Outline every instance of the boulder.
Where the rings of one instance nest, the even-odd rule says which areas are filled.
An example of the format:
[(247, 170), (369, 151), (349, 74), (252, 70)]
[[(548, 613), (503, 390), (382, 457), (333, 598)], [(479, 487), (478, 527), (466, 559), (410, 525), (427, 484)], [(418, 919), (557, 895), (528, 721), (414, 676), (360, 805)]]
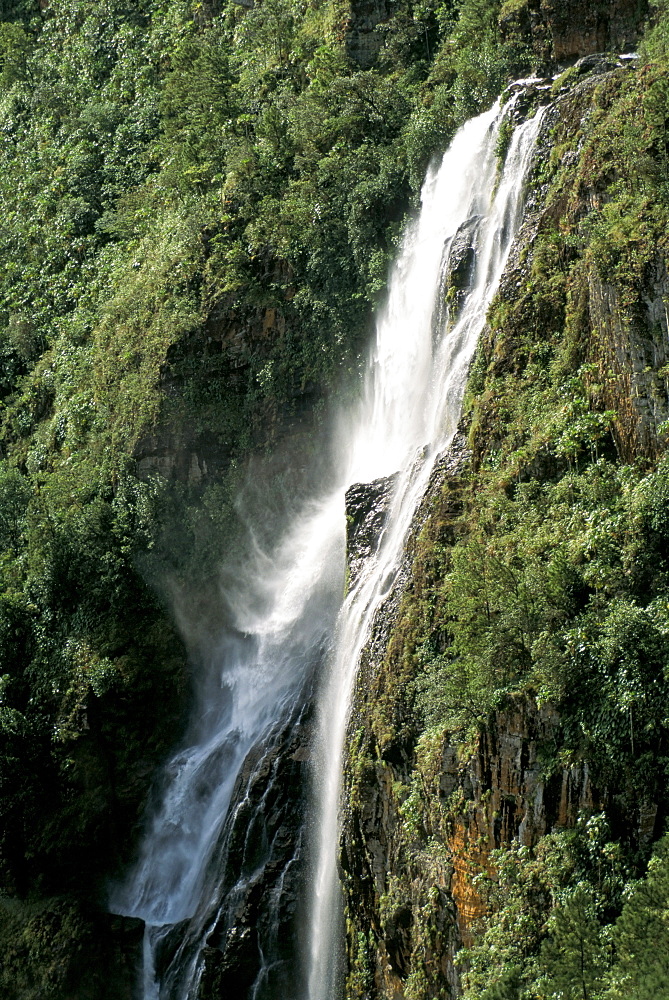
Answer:
[(367, 484), (355, 484), (346, 491), (347, 541), (347, 559), (349, 587), (353, 587), (359, 578), (365, 562), (377, 549), (386, 520), (398, 474), (379, 479)]

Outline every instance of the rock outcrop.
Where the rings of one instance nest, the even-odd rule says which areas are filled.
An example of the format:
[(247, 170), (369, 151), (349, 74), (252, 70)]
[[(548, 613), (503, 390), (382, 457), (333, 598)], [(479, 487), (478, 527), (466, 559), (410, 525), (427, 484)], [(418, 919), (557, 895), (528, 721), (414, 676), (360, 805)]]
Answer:
[(648, 14), (648, 4), (643, 0), (596, 0), (586, 5), (576, 0), (513, 0), (502, 5), (500, 20), (503, 33), (508, 37), (519, 37), (530, 41), (539, 66), (568, 65), (585, 56), (606, 51), (621, 53), (633, 51), (638, 41), (641, 29)]
[(374, 64), (383, 43), (383, 37), (377, 27), (389, 17), (388, 5), (385, 0), (351, 0), (349, 17), (345, 35), (346, 51), (348, 57), (362, 69), (370, 68)]
[(600, 0), (585, 5), (579, 0), (541, 0), (540, 10), (550, 32), (554, 57), (557, 62), (566, 62), (582, 56), (607, 50), (631, 51), (637, 43), (640, 28), (647, 11), (647, 5), (636, 0)]
[(355, 484), (346, 491), (347, 539), (347, 562), (349, 586), (354, 586), (366, 561), (378, 547), (385, 524), (397, 477), (392, 475), (367, 484)]
[[(210, 1000), (222, 996), (254, 996), (261, 1000), (300, 994), (302, 986), (294, 960), (294, 942), (298, 936), (298, 902), (304, 874), (303, 853), (304, 820), (310, 733), (307, 708), (278, 726), (248, 754), (237, 780), (233, 800), (239, 804), (229, 815), (208, 864), (208, 883), (213, 887), (201, 904), (202, 912), (189, 926), (176, 926), (172, 944), (162, 955), (161, 981), (169, 982), (175, 990), (185, 990), (187, 985), (178, 979), (191, 949), (197, 955), (203, 928), (210, 927), (202, 957), (202, 970), (197, 991), (198, 1000)], [(169, 967), (175, 957), (176, 980), (170, 979)]]
[(261, 748), (250, 754), (239, 776), (233, 800), (240, 803), (223, 832), (223, 878), (219, 890), (223, 903), (209, 935), (204, 953), (204, 971), (198, 993), (199, 1000), (209, 1000), (224, 995), (255, 996), (269, 1000), (276, 996), (297, 994), (300, 988), (293, 960), (293, 943), (298, 934), (296, 926), (300, 885), (303, 878), (303, 825), (309, 731), (303, 718), (291, 721)]
[(458, 230), (453, 238), (447, 251), (448, 255), (446, 266), (443, 270), (442, 287), (442, 296), (449, 308), (452, 316), (456, 314), (463, 302), (474, 275), (478, 248), (477, 243), (478, 229), (481, 220), (481, 216), (471, 216)]
[(593, 332), (593, 357), (596, 362), (605, 404), (617, 410), (614, 430), (619, 453), (630, 462), (640, 453), (656, 457), (659, 444), (659, 430), (669, 417), (669, 327), (666, 303), (669, 299), (669, 280), (664, 259), (659, 252), (647, 271), (645, 286), (638, 302), (633, 305), (624, 304), (615, 283), (605, 281), (594, 271), (589, 274), (589, 311)]
[(190, 427), (170, 428), (164, 426), (159, 428), (153, 433), (140, 439), (134, 450), (138, 478), (146, 480), (153, 476), (158, 475), (167, 480), (174, 480), (195, 486), (225, 470), (230, 457), (229, 452), (215, 434), (204, 432), (196, 435)]

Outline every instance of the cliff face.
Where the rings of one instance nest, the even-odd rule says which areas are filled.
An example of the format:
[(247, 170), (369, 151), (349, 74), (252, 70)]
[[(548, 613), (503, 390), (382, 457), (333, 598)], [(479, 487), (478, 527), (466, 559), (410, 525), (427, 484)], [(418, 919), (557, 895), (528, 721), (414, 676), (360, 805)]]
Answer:
[[(457, 926), (457, 907), (450, 889), (453, 863), (444, 850), (418, 860), (407, 848), (407, 815), (403, 805), (411, 778), (416, 734), (406, 693), (414, 667), (402, 657), (401, 638), (406, 594), (421, 590), (421, 576), (413, 571), (430, 552), (437, 537), (454, 541), (463, 485), (471, 456), (461, 434), (436, 466), (425, 501), (420, 507), (393, 590), (377, 610), (370, 638), (362, 654), (352, 710), (348, 756), (345, 765), (346, 809), (340, 861), (347, 908), (349, 974), (346, 996), (404, 997), (403, 986), (415, 962), (416, 934), (425, 931), (423, 958), (435, 980), (456, 990), (453, 958), (460, 942)], [(379, 515), (379, 483), (367, 487), (367, 505), (360, 502), (366, 487), (360, 486), (346, 496), (356, 501), (356, 509), (370, 510), (371, 531), (362, 524), (348, 535), (349, 559), (354, 566), (369, 546), (357, 542), (368, 538)], [(413, 816), (420, 826), (425, 818)]]
[(388, 5), (384, 0), (352, 0), (350, 7), (350, 14), (346, 28), (346, 49), (348, 57), (362, 68), (366, 69), (373, 65), (380, 50), (384, 39), (378, 28), (380, 24), (387, 20), (389, 14)]
[[(268, 997), (299, 994), (302, 984), (294, 960), (293, 943), (298, 933), (299, 902), (302, 878), (303, 835), (302, 822), (306, 802), (309, 725), (309, 708), (301, 708), (296, 717), (276, 727), (264, 744), (250, 752), (238, 777), (233, 800), (242, 803), (227, 822), (209, 865), (209, 878), (217, 891), (211, 895), (212, 918), (203, 957), (203, 971), (196, 994), (200, 1000), (212, 1000), (227, 995)], [(176, 928), (174, 947), (184, 949), (184, 934)]]
[(634, 47), (638, 39), (641, 22), (647, 11), (646, 3), (635, 0), (613, 0), (585, 5), (577, 0), (541, 0), (540, 11), (550, 31), (555, 59), (560, 62), (591, 53), (611, 50), (628, 51)]
[[(482, 484), (511, 498), (518, 482), (531, 492), (578, 470), (581, 444), (570, 451), (550, 443), (550, 426), (562, 414), (590, 411), (590, 462), (608, 448), (613, 463), (654, 462), (664, 449), (663, 424), (669, 415), (666, 379), (667, 285), (664, 251), (648, 240), (641, 261), (630, 264), (628, 245), (612, 267), (603, 266), (599, 246), (589, 235), (603, 206), (610, 204), (613, 175), (621, 184), (621, 167), (605, 163), (607, 149), (585, 144), (588, 132), (609, 115), (618, 100), (633, 101), (634, 73), (596, 60), (554, 85), (555, 105), (548, 111), (539, 142), (524, 225), (512, 254), (475, 361), (463, 431), (439, 467), (412, 534), (396, 591), (379, 613), (361, 665), (351, 724), (341, 861), (348, 916), (349, 977), (347, 997), (453, 997), (461, 995), (456, 951), (469, 944), (487, 905), (475, 883), (478, 873), (495, 874), (491, 851), (511, 842), (533, 849), (547, 833), (574, 828), (579, 818), (607, 811), (623, 839), (641, 852), (659, 834), (666, 804), (660, 787), (635, 788), (633, 779), (597, 753), (582, 734), (574, 743), (572, 702), (580, 696), (563, 687), (553, 697), (537, 696), (537, 683), (508, 685), (505, 696), (489, 700), (450, 679), (448, 708), (441, 724), (433, 709), (425, 725), (425, 665), (431, 658), (457, 674), (458, 658), (453, 659), (448, 578)], [(544, 412), (544, 428), (523, 429), (524, 416), (514, 416), (505, 392), (530, 409), (543, 377), (535, 367), (527, 377), (528, 360), (559, 342), (563, 368), (554, 419)], [(567, 10), (551, 16), (556, 54), (582, 54), (586, 43), (569, 41)], [(636, 16), (634, 5), (609, 5), (608, 31)], [(584, 403), (568, 402), (565, 386), (578, 383)], [(352, 537), (350, 557), (354, 566), (364, 554)], [(496, 481), (485, 468), (508, 466)], [(518, 576), (507, 576), (503, 588), (518, 586)], [(578, 592), (577, 607), (587, 607), (587, 594)], [(484, 530), (494, 537), (496, 514)], [(523, 570), (517, 554), (510, 574)], [(552, 662), (570, 656), (568, 646)], [(606, 601), (607, 584), (595, 600)], [(604, 47), (598, 35), (592, 49)], [(537, 643), (527, 655), (537, 658)]]
[(637, 44), (649, 8), (645, 0), (597, 0), (587, 5), (574, 0), (513, 0), (502, 5), (500, 19), (501, 30), (507, 37), (515, 33), (531, 41), (539, 66), (551, 63), (566, 65), (583, 56), (605, 51), (632, 52)]
[[(472, 879), (488, 867), (490, 851), (514, 840), (529, 847), (553, 829), (573, 827), (582, 811), (596, 812), (608, 804), (607, 790), (593, 786), (587, 763), (578, 762), (546, 775), (544, 749), (559, 740), (561, 720), (554, 706), (539, 707), (531, 697), (519, 696), (491, 715), (472, 746), (447, 737), (430, 748), (430, 773), (420, 779), (428, 786), (420, 803), (410, 791), (416, 752), (410, 693), (416, 666), (401, 659), (397, 645), (402, 629), (403, 602), (421, 588), (422, 562), (437, 534), (441, 544), (455, 541), (471, 457), (460, 437), (434, 475), (429, 495), (420, 513), (395, 592), (378, 611), (372, 636), (363, 656), (353, 709), (350, 750), (346, 768), (346, 813), (340, 861), (349, 915), (349, 996), (404, 998), (407, 980), (418, 971), (438, 997), (459, 996), (459, 981), (454, 959), (459, 949), (471, 943), (471, 931), (485, 909)], [(353, 536), (349, 552), (354, 564), (361, 557)], [(372, 484), (369, 499), (374, 518), (376, 487)]]
[[(648, 10), (647, 0), (601, 0), (585, 5), (577, 0), (508, 0), (501, 4), (499, 17), (503, 36), (519, 35), (532, 46), (539, 66), (555, 63), (567, 65), (580, 57), (604, 51), (631, 52), (637, 45)], [(346, 50), (350, 59), (362, 68), (368, 68), (374, 64), (384, 43), (383, 28), (395, 12), (394, 6), (382, 0), (352, 0), (348, 19), (345, 26)]]
[(631, 461), (640, 453), (655, 457), (658, 444), (657, 429), (669, 416), (667, 405), (668, 388), (666, 371), (668, 361), (669, 329), (666, 303), (669, 297), (669, 281), (664, 257), (658, 252), (648, 266), (640, 299), (632, 305), (622, 302), (619, 288), (596, 273), (590, 273), (588, 279), (588, 307), (593, 334), (592, 355), (597, 365), (598, 377), (605, 386), (604, 397), (606, 405), (616, 409), (616, 439), (622, 456)]

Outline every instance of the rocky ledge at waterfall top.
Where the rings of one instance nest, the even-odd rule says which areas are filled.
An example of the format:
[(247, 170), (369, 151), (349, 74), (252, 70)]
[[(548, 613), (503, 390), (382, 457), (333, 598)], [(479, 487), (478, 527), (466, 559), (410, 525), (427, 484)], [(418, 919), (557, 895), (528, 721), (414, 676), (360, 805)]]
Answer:
[[(612, 57), (586, 57), (539, 95), (554, 101), (542, 125), (524, 224), (512, 253), (474, 363), (460, 433), (439, 465), (413, 529), (395, 591), (380, 610), (362, 659), (351, 720), (345, 779), (345, 816), (340, 861), (348, 918), (348, 999), (387, 1000), (460, 996), (463, 965), (453, 961), (459, 949), (468, 946), (487, 908), (474, 879), (493, 870), (490, 851), (513, 842), (532, 849), (546, 833), (573, 828), (579, 819), (606, 811), (619, 837), (642, 854), (661, 831), (668, 804), (660, 783), (641, 792), (592, 761), (586, 750), (560, 754), (568, 725), (557, 702), (538, 698), (536, 690), (518, 683), (475, 723), (429, 731), (420, 708), (425, 660), (447, 654), (450, 642), (448, 616), (438, 608), (454, 547), (468, 529), (463, 514), (490, 468), (506, 454), (512, 471), (502, 485), (504, 495), (513, 496), (514, 483), (540, 484), (560, 478), (572, 467), (569, 456), (556, 457), (547, 439), (539, 445), (517, 438), (519, 421), (504, 415), (497, 387), (518, 378), (520, 396), (532, 343), (567, 342), (574, 374), (581, 371), (592, 406), (605, 413), (613, 461), (653, 463), (664, 448), (663, 424), (669, 416), (666, 374), (668, 337), (666, 304), (669, 288), (663, 250), (650, 248), (645, 266), (633, 275), (599, 267), (585, 232), (608, 196), (611, 179), (596, 158), (606, 161), (606, 146), (587, 145), (588, 130), (605, 117), (621, 96), (634, 91), (633, 73)], [(555, 55), (583, 54), (584, 43), (570, 36), (560, 14), (551, 13)], [(545, 257), (553, 234), (560, 230), (570, 247), (565, 256)], [(355, 568), (364, 554), (355, 537), (367, 537), (363, 524), (352, 538), (351, 564)], [(608, 31), (621, 30), (625, 20), (622, 3), (611, 15)], [(378, 518), (378, 484), (372, 484), (368, 497), (372, 521)], [(516, 4), (523, 17), (548, 10), (549, 4)], [(549, 287), (558, 271), (569, 276), (558, 294)], [(359, 520), (360, 497), (351, 518)]]
[[(538, 64), (545, 66), (570, 64), (582, 56), (605, 51), (629, 52), (635, 49), (648, 8), (646, 0), (595, 0), (587, 5), (577, 0), (511, 0), (501, 5), (500, 23), (504, 37), (521, 39), (531, 46)], [(383, 45), (384, 28), (390, 16), (390, 5), (384, 0), (353, 0), (346, 28), (346, 42), (348, 55), (363, 68), (373, 66)]]

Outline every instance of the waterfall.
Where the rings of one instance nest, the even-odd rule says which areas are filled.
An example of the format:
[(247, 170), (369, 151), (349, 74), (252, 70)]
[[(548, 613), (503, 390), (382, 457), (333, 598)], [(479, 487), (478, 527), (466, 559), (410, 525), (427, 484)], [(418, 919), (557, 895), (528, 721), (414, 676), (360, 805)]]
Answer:
[[(199, 680), (198, 697), (184, 746), (166, 766), (158, 807), (154, 810), (137, 864), (124, 884), (112, 891), (110, 910), (145, 921), (141, 1000), (183, 1000), (197, 995), (205, 943), (218, 926), (221, 935), (234, 924), (236, 907), (253, 890), (263, 869), (277, 863), (277, 846), (266, 830), (264, 812), (268, 801), (275, 797), (277, 747), (299, 724), (304, 704), (310, 702), (312, 677), (327, 651), (344, 587), (343, 497), (335, 493), (305, 504), (272, 552), (256, 542), (225, 590), (230, 624), (208, 651)], [(272, 996), (272, 975), (281, 983), (281, 960), (272, 957), (282, 951), (276, 939), (276, 921), (270, 912), (265, 940), (258, 947), (261, 968), (251, 996)], [(281, 905), (282, 871), (273, 887), (275, 908)], [(229, 874), (231, 850), (237, 853), (238, 870)], [(299, 855), (300, 843), (291, 846), (293, 855)], [(252, 797), (262, 785), (256, 806)]]
[[(376, 609), (390, 589), (414, 512), (424, 494), (436, 459), (449, 444), (457, 425), (468, 367), (522, 216), (523, 190), (542, 113), (515, 129), (500, 178), (496, 153), (499, 124), (513, 102), (502, 112), (499, 105), (461, 128), (439, 166), (428, 171), (419, 217), (409, 228), (392, 274), (358, 407), (335, 420), (333, 446), (335, 470), (326, 489), (303, 503), (276, 544), (255, 543), (225, 589), (229, 619), (217, 638), (204, 644), (196, 703), (184, 744), (165, 768), (136, 866), (109, 900), (112, 911), (143, 919), (145, 926), (141, 1000), (195, 1000), (207, 971), (206, 953), (231, 942), (254, 970), (235, 979), (234, 995), (252, 1000), (334, 1000), (340, 994), (341, 904), (336, 865), (342, 756), (356, 667)], [(377, 551), (369, 558), (344, 601), (345, 493), (349, 485), (395, 474), (390, 509)], [(279, 764), (294, 733), (307, 727), (314, 686), (318, 687), (310, 828), (287, 844), (279, 816), (292, 809), (286, 786), (297, 779)], [(443, 276), (464, 245), (468, 265), (458, 313), (443, 307)], [(307, 926), (297, 934), (298, 915), (285, 912), (286, 878), (302, 889)], [(295, 941), (284, 941), (286, 926), (302, 939), (298, 958)], [(262, 926), (250, 927), (247, 914), (258, 912)], [(250, 904), (264, 886), (263, 902)]]
[[(423, 186), (421, 215), (407, 233), (391, 278), (387, 306), (378, 318), (376, 340), (359, 414), (344, 434), (352, 455), (348, 482), (365, 482), (398, 472), (390, 509), (376, 553), (369, 558), (340, 611), (328, 680), (319, 702), (314, 836), (307, 1000), (333, 1000), (340, 995), (342, 925), (341, 902), (336, 863), (339, 832), (338, 816), (345, 736), (357, 666), (377, 608), (390, 591), (414, 513), (424, 494), (436, 460), (449, 444), (456, 430), (469, 365), (522, 217), (524, 188), (542, 112), (515, 130), (492, 204), (497, 170), (496, 145), (502, 115), (499, 106), (469, 122), (459, 131), (439, 167), (430, 171)], [(466, 297), (456, 318), (441, 308), (442, 276), (448, 271), (450, 255), (462, 246), (461, 235), (474, 252)]]

